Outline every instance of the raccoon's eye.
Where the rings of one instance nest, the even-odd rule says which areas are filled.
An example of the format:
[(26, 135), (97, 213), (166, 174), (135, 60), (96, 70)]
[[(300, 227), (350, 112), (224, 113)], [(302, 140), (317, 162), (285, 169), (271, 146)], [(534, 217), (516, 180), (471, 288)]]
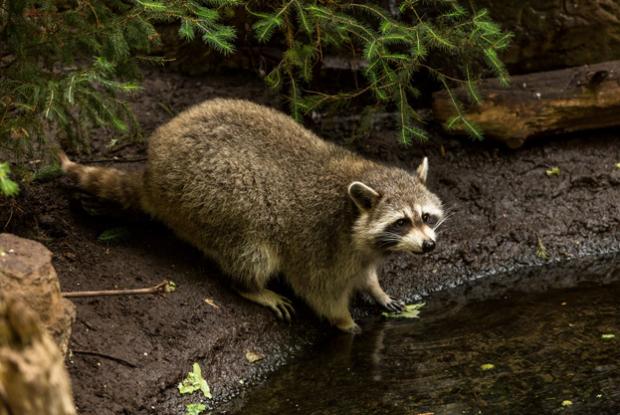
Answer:
[(395, 223), (397, 226), (402, 227), (406, 225), (408, 221), (406, 219), (402, 218), (398, 220)]
[(438, 219), (434, 216), (429, 214), (430, 213), (425, 213), (422, 215), (422, 219), (425, 224), (429, 225), (433, 225), (436, 223), (436, 219)]

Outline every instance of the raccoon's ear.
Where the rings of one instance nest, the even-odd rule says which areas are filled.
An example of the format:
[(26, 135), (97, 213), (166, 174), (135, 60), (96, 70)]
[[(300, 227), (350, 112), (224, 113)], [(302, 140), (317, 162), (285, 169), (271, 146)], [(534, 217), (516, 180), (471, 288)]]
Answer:
[(365, 211), (375, 207), (381, 196), (379, 193), (370, 187), (361, 182), (354, 181), (350, 184), (348, 188), (348, 192), (349, 196), (360, 210)]
[(428, 169), (428, 158), (426, 157), (425, 156), (422, 162), (418, 167), (416, 171), (417, 176), (422, 184), (425, 184), (427, 179)]

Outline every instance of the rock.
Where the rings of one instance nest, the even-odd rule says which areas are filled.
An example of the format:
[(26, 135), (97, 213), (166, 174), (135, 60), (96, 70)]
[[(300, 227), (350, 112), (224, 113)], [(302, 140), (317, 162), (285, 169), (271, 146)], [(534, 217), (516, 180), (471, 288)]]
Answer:
[(54, 341), (44, 327), (36, 312), (31, 309), (23, 299), (14, 298), (4, 292), (0, 297), (0, 415), (76, 415), (68, 373), (64, 366), (64, 357)]
[(75, 306), (68, 300), (64, 299), (61, 295), (59, 283), (56, 273), (51, 263), (52, 253), (41, 244), (37, 242), (3, 232), (0, 236), (0, 293), (8, 294), (17, 300), (21, 300), (37, 313), (43, 324), (47, 328), (59, 347), (63, 354), (66, 354), (71, 333), (71, 327), (75, 317)]

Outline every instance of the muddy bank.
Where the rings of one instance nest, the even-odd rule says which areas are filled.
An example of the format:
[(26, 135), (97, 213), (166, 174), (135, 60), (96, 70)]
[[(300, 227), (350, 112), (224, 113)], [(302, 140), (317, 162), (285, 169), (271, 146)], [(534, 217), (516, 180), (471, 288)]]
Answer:
[[(163, 227), (144, 218), (92, 217), (85, 211), (65, 178), (27, 188), (17, 203), (0, 212), (0, 221), (7, 231), (38, 240), (54, 252), (54, 262), (64, 291), (151, 286), (168, 277), (178, 284), (177, 292), (163, 296), (124, 297), (75, 300), (78, 314), (70, 347), (73, 353), (67, 361), (80, 414), (178, 414), (189, 399), (180, 397), (175, 387), (194, 362), (200, 362), (217, 402), (249, 383), (248, 379), (258, 380), (295, 353), (333, 332), (311, 315), (297, 299), (298, 318), (291, 326), (276, 321), (269, 311), (240, 299), (228, 286), (215, 265)], [(381, 281), (389, 293), (410, 300), (464, 281), (520, 267), (530, 267), (598, 253), (620, 251), (620, 170), (614, 167), (620, 160), (619, 131), (589, 132), (533, 144), (514, 152), (493, 145), (439, 137), (427, 145), (402, 148), (388, 122), (378, 126), (367, 140), (353, 142), (352, 147), (371, 158), (415, 168), (424, 154), (430, 158), (430, 188), (437, 192), (455, 213), (443, 227), (436, 252), (424, 257), (393, 256), (385, 264)], [(264, 103), (276, 102), (260, 82), (241, 77), (197, 79), (153, 72), (147, 79), (144, 90), (133, 102), (146, 134), (189, 105), (214, 96), (238, 96)], [(108, 147), (111, 137), (104, 132), (96, 133), (97, 151), (81, 160), (139, 159), (145, 155), (144, 142)], [(320, 122), (313, 126), (337, 141), (347, 141), (352, 126), (350, 122)], [(111, 245), (96, 240), (102, 231), (119, 226), (127, 227), (129, 236)], [(381, 312), (362, 299), (356, 300), (355, 314), (360, 317)], [(250, 365), (244, 357), (246, 350), (264, 354), (266, 359)], [(559, 166), (560, 176), (546, 176), (546, 169)], [(113, 164), (117, 167), (138, 168), (139, 162)], [(539, 239), (544, 245), (548, 260), (540, 252)], [(205, 298), (215, 303), (217, 308), (205, 303)], [(110, 357), (92, 356), (93, 351)], [(554, 280), (563, 283), (561, 274)], [(526, 278), (520, 285), (529, 286)]]

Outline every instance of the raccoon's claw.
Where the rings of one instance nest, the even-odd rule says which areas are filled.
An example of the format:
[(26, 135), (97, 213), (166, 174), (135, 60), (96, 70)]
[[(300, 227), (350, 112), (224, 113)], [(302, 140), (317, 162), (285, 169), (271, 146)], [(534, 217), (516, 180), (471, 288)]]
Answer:
[(276, 314), (279, 319), (285, 320), (290, 323), (292, 318), (290, 317), (296, 313), (290, 301), (286, 297), (279, 296), (280, 302), (270, 307)]
[(271, 309), (276, 315), (281, 320), (291, 321), (291, 314), (295, 313), (292, 303), (287, 298), (267, 289), (256, 292), (239, 292), (242, 296), (248, 299)]
[(399, 313), (403, 312), (405, 309), (405, 304), (403, 301), (390, 298), (389, 301), (384, 304), (383, 307), (389, 311)]

